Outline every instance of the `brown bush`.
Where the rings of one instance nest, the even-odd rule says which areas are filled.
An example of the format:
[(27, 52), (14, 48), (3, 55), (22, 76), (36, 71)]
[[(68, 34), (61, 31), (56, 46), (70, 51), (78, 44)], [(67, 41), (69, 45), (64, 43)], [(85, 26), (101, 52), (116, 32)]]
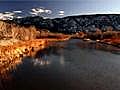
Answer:
[(17, 25), (15, 24), (11, 24), (1, 21), (0, 22), (0, 39), (5, 38), (9, 38), (10, 37), (15, 39), (24, 40), (28, 40), (36, 38), (36, 37), (39, 33), (38, 34), (39, 30), (38, 32), (37, 29), (33, 26), (26, 27)]

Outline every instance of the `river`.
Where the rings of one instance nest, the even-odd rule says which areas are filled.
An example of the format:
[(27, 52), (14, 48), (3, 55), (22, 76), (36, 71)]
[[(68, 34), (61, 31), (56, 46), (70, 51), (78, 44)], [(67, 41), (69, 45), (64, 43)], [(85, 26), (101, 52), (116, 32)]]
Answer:
[(17, 65), (15, 70), (14, 68), (11, 72), (10, 72), (3, 78), (1, 78), (0, 87), (4, 90), (120, 90), (120, 53), (118, 48), (108, 45), (99, 44), (94, 42), (90, 43), (75, 39), (70, 40), (62, 42), (58, 42), (41, 51), (38, 51), (34, 57), (24, 57), (21, 64)]

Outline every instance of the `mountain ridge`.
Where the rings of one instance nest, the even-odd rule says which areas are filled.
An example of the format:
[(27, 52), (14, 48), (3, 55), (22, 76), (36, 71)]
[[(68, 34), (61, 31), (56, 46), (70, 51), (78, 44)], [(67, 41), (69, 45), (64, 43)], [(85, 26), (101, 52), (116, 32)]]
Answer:
[(69, 16), (61, 18), (48, 19), (44, 19), (44, 18), (39, 16), (31, 17), (27, 17), (18, 19), (16, 18), (10, 21), (17, 24), (26, 26), (33, 25), (38, 28), (43, 29), (47, 29), (51, 31), (52, 32), (57, 32), (69, 34), (74, 33), (81, 31), (86, 32), (92, 32), (96, 31), (96, 28), (98, 28), (102, 30), (102, 31), (106, 31), (109, 26), (113, 28), (113, 30), (115, 30), (120, 31), (120, 14), (95, 14), (91, 15), (85, 15)]

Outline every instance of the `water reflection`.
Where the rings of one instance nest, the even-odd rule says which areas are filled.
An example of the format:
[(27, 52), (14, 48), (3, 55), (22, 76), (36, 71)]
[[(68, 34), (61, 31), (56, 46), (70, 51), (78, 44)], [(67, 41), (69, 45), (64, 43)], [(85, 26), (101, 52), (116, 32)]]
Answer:
[[(33, 58), (32, 61), (33, 65), (36, 66), (42, 66), (49, 65), (55, 62), (52, 62), (54, 61), (49, 58), (53, 57), (50, 55), (53, 55), (57, 57), (59, 64), (64, 65), (65, 63), (64, 57), (65, 59), (64, 51), (67, 50), (71, 51), (71, 55), (74, 55), (72, 54), (72, 50), (75, 50), (73, 49), (80, 47), (78, 48), (85, 49), (91, 52), (91, 51), (96, 49), (97, 50), (108, 51), (115, 54), (119, 54), (120, 50), (119, 48), (111, 46), (112, 45), (108, 45), (99, 43), (92, 42), (94, 43), (88, 42), (84, 42), (80, 40), (69, 40), (71, 41), (63, 42), (58, 42), (51, 45), (49, 47), (42, 50), (40, 50), (37, 52), (36, 53)], [(68, 54), (69, 58), (70, 58), (70, 57)]]
[[(113, 54), (108, 54), (105, 52), (99, 52), (99, 50), (107, 51), (112, 52), (119, 52), (120, 50), (120, 49), (112, 46), (98, 43), (92, 43), (84, 42), (80, 40), (69, 40), (71, 41), (61, 42), (57, 42), (42, 50), (38, 50), (33, 53), (35, 54), (30, 53), (29, 55), (28, 62), (32, 62), (30, 63), (26, 63), (30, 65), (28, 66), (30, 67), (26, 68), (27, 66), (25, 61), (27, 58), (28, 57), (21, 58), (17, 58), (15, 59), (11, 62), (5, 63), (7, 62), (2, 62), (3, 66), (0, 66), (0, 90), (13, 90), (9, 88), (13, 88), (13, 78), (14, 80), (15, 75), (20, 75), (17, 73), (22, 73), (23, 76), (18, 76), (18, 78), (15, 80), (18, 81), (19, 77), (21, 77), (24, 79), (29, 81), (26, 74), (26, 79), (24, 74), (28, 71), (29, 71), (31, 75), (29, 75), (28, 73), (29, 79), (33, 79), (37, 77), (35, 76), (38, 75), (37, 78), (40, 78), (45, 84), (44, 78), (46, 81), (46, 78), (51, 80), (53, 82), (56, 80), (53, 78), (62, 78), (61, 83), (62, 81), (62, 80), (66, 80), (66, 78), (68, 79), (68, 83), (73, 80), (71, 80), (72, 77), (71, 77), (73, 73), (79, 73), (80, 71), (82, 72), (80, 73), (84, 73), (86, 69), (87, 73), (90, 72), (89, 68), (94, 71), (95, 70), (91, 67), (93, 66), (97, 67), (98, 66), (94, 66), (99, 62), (99, 63), (103, 62), (103, 63), (98, 65), (102, 65), (97, 69), (104, 67), (104, 65), (103, 64), (106, 63), (105, 65), (108, 63), (102, 61), (107, 60), (113, 62), (112, 59), (116, 58), (117, 61), (118, 57), (111, 55)], [(48, 67), (49, 65), (48, 72), (46, 69), (46, 73), (43, 69), (36, 69), (36, 65), (38, 67)], [(77, 77), (79, 79), (79, 76), (83, 74), (79, 74), (76, 78), (74, 75), (75, 82)], [(34, 76), (34, 74), (32, 73), (31, 69), (36, 71)], [(39, 77), (40, 74), (41, 76), (41, 71), (43, 75), (45, 74), (46, 76), (47, 77), (43, 76)], [(21, 67), (22, 66), (21, 70), (20, 72), (17, 68)], [(38, 81), (35, 80), (36, 81), (30, 82), (33, 84)], [(98, 57), (99, 56), (101, 60), (97, 59)], [(38, 85), (38, 90), (40, 89), (39, 85)], [(106, 55), (110, 55), (110, 58), (108, 56)], [(14, 77), (12, 75), (15, 73)], [(64, 76), (59, 76), (62, 74)], [(56, 77), (53, 76), (56, 74)], [(47, 83), (46, 86), (49, 86)], [(21, 81), (21, 83), (25, 83), (23, 82)], [(83, 68), (80, 70), (78, 69)], [(43, 85), (41, 81), (40, 83), (42, 84)], [(73, 84), (75, 83), (70, 82)], [(68, 76), (66, 77), (65, 75), (66, 75)], [(110, 69), (112, 66), (111, 64), (111, 66)], [(70, 75), (71, 73), (71, 76), (68, 75)], [(80, 76), (83, 77), (85, 76)], [(47, 72), (47, 76), (46, 74)], [(43, 77), (43, 79), (41, 78)], [(91, 62), (92, 61), (94, 62)], [(26, 64), (23, 64), (24, 63)], [(109, 68), (109, 65), (108, 66)], [(70, 68), (72, 69), (69, 69)], [(43, 70), (43, 73), (42, 71)], [(64, 71), (65, 70), (67, 71)], [(86, 73), (85, 74), (86, 76)], [(52, 76), (52, 79), (51, 78)], [(33, 74), (33, 76), (32, 75)]]
[(33, 59), (33, 64), (34, 66), (38, 66), (49, 65), (51, 62), (48, 60), (47, 60), (40, 58), (35, 58), (37, 59)]
[(87, 42), (80, 41), (76, 42), (76, 45), (81, 48), (86, 49), (94, 49), (104, 51), (110, 52), (116, 54), (120, 54), (120, 48), (112, 46), (113, 45), (109, 45), (101, 43), (91, 42), (92, 43), (88, 42)]
[(13, 85), (12, 80), (13, 80), (13, 76), (12, 78), (11, 71), (12, 73), (15, 69), (16, 71), (17, 66), (21, 64), (22, 64), (21, 58), (16, 58), (12, 61), (10, 62), (2, 62), (1, 60), (2, 63), (0, 67), (0, 90), (11, 90)]
[(64, 57), (64, 55), (60, 55), (60, 64), (63, 65), (65, 64)]
[(32, 61), (34, 66), (38, 65), (36, 66), (40, 65), (38, 66), (48, 65), (52, 63), (52, 60), (50, 60), (50, 55), (54, 54), (55, 55), (60, 57), (57, 59), (61, 59), (57, 61), (61, 61), (60, 62), (63, 66), (64, 62), (64, 58), (63, 51), (63, 46), (61, 49), (61, 46), (57, 44), (55, 45), (54, 43), (54, 46), (49, 46), (49, 47), (39, 51), (35, 54), (34, 59)]
[[(19, 66), (23, 64), (23, 58), (28, 57), (26, 56), (31, 56), (31, 57), (35, 55), (36, 51), (38, 51), (44, 48), (45, 48), (45, 45), (47, 48), (46, 44), (37, 43), (39, 44), (36, 43), (38, 42), (35, 43), (36, 45), (32, 45), (32, 43), (29, 44), (31, 44), (30, 46), (21, 44), (18, 46), (14, 47), (10, 46), (12, 47), (3, 47), (0, 53), (0, 90), (12, 90), (8, 87), (10, 87), (14, 84), (12, 83), (14, 76), (13, 78), (12, 73), (16, 71)], [(42, 61), (41, 64), (43, 63)]]

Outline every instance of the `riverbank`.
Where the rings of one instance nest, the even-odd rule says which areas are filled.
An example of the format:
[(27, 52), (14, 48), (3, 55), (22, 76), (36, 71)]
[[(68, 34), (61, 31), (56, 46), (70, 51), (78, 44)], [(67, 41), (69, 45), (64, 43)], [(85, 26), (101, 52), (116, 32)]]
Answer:
[(2, 73), (8, 69), (15, 67), (18, 63), (20, 63), (22, 58), (28, 56), (33, 56), (37, 53), (36, 52), (45, 48), (52, 42), (61, 41), (69, 40), (70, 37), (65, 37), (67, 38), (46, 38), (38, 39), (28, 40), (24, 41), (15, 39), (4, 40), (0, 40), (0, 70), (1, 68), (0, 73)]
[(120, 38), (113, 38), (109, 39), (105, 39), (100, 41), (102, 43), (104, 43), (115, 46), (120, 48)]
[[(74, 37), (75, 39), (75, 35), (68, 35), (60, 34), (56, 34), (50, 33), (52, 34), (49, 34), (45, 37), (40, 37), (39, 39), (23, 40), (25, 41), (14, 39), (4, 40), (0, 40), (0, 60), (1, 62), (8, 59), (9, 58), (14, 59), (14, 57), (21, 57), (25, 55), (24, 53), (28, 52), (26, 53), (28, 53), (32, 51), (34, 50), (32, 49), (39, 48), (36, 50), (40, 50), (46, 48), (47, 44), (48, 46), (50, 42), (65, 41), (69, 40)], [(102, 43), (112, 45), (118, 47), (120, 47), (120, 38), (110, 39), (96, 40), (92, 40), (88, 38), (81, 38), (81, 35), (80, 38), (78, 38), (76, 39), (81, 39), (85, 41), (90, 42)], [(48, 36), (52, 36), (52, 38), (51, 38)], [(78, 35), (76, 36), (78, 37)], [(5, 57), (6, 56), (8, 57)]]

